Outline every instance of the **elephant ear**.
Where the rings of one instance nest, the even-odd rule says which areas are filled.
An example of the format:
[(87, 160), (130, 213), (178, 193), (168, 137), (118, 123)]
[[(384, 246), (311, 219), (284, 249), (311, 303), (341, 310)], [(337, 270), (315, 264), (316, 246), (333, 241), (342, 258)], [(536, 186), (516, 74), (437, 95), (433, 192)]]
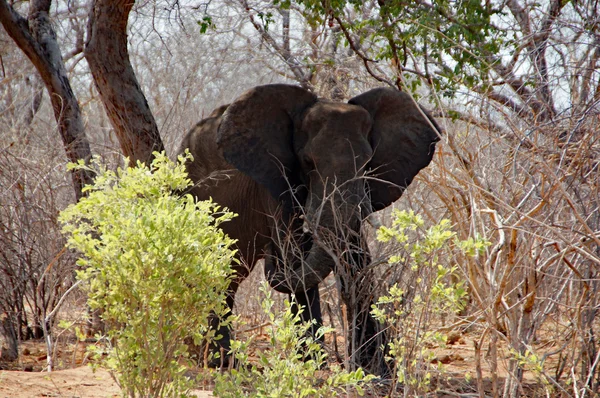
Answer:
[(369, 112), (373, 120), (371, 135), (371, 143), (374, 153), (369, 166), (374, 178), (369, 180), (369, 185), (373, 209), (379, 210), (388, 206), (399, 198), (419, 171), (430, 163), (434, 153), (436, 143), (440, 138), (441, 130), (433, 118), (407, 94), (390, 88), (377, 88), (351, 99), (349, 103), (363, 107)]
[(286, 201), (282, 195), (297, 183), (296, 176), (299, 166), (293, 148), (293, 131), (305, 110), (317, 101), (317, 97), (301, 87), (281, 84), (275, 84), (256, 87), (246, 92), (230, 105), (225, 113), (217, 135), (217, 143), (227, 161), (241, 171), (266, 188), (275, 199)]

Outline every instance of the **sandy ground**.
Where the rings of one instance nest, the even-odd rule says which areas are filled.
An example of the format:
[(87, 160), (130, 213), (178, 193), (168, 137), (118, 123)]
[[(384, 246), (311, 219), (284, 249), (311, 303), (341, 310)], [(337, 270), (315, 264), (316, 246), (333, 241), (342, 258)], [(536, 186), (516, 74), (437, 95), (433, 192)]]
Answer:
[[(0, 371), (0, 398), (36, 398), (40, 397), (89, 398), (107, 398), (120, 397), (120, 389), (107, 372), (103, 370), (92, 371), (87, 365), (71, 369), (55, 371), (50, 373), (42, 372)], [(194, 391), (194, 395), (200, 398), (212, 397), (211, 393), (204, 391)]]
[[(80, 343), (72, 336), (65, 334), (57, 344), (58, 357), (55, 363), (66, 369), (52, 372), (41, 372), (46, 366), (45, 344), (42, 340), (21, 342), (19, 360), (11, 364), (4, 364), (5, 369), (16, 370), (0, 370), (0, 398), (59, 397), (75, 398), (120, 397), (121, 391), (106, 371), (99, 369), (95, 372), (89, 367), (84, 344)], [(472, 394), (476, 391), (475, 381), (476, 357), (474, 342), (480, 340), (479, 336), (467, 333), (452, 333), (449, 337), (447, 348), (431, 347), (436, 353), (436, 361), (442, 363), (446, 369), (448, 378), (453, 380), (449, 388), (454, 391), (466, 391)], [(239, 313), (252, 315), (245, 318), (245, 332), (239, 332), (242, 339), (253, 337), (253, 343), (250, 355), (254, 355), (256, 350), (267, 349), (268, 339), (262, 328), (267, 320), (260, 309), (259, 294), (253, 291), (241, 297), (246, 300), (240, 300)], [(484, 379), (484, 390), (491, 391), (489, 364), (484, 350), (481, 360)], [(505, 350), (501, 345), (498, 366), (498, 374), (501, 378), (505, 376), (506, 361), (508, 357)], [(538, 381), (531, 372), (525, 372), (525, 383), (535, 386)], [(204, 398), (212, 397), (211, 392), (197, 390), (193, 392), (197, 397)], [(538, 342), (544, 346), (546, 351), (557, 347), (544, 339)], [(65, 311), (69, 314), (75, 314), (83, 311), (79, 306)], [(344, 347), (343, 337), (338, 335), (338, 347)], [(35, 372), (22, 371), (29, 368)], [(76, 314), (69, 318), (78, 319)], [(257, 281), (251, 287), (259, 286)], [(204, 389), (211, 389), (209, 384)], [(3, 366), (0, 360), (0, 369)]]
[(0, 397), (4, 398), (15, 397), (84, 397), (88, 398), (105, 397), (120, 397), (120, 389), (106, 371), (99, 370), (94, 373), (90, 367), (84, 366), (76, 368), (51, 372), (34, 372), (0, 371)]

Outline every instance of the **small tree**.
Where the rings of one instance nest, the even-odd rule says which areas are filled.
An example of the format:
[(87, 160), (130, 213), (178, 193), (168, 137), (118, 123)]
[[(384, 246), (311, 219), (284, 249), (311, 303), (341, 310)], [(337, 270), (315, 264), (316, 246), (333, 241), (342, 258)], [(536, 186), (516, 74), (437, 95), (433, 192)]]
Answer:
[(394, 384), (399, 383), (404, 385), (404, 393), (422, 395), (432, 390), (432, 376), (442, 372), (441, 363), (437, 363), (432, 347), (445, 344), (449, 332), (454, 331), (454, 327), (439, 324), (439, 319), (459, 313), (464, 307), (467, 301), (467, 288), (456, 260), (464, 256), (475, 257), (490, 244), (482, 238), (460, 240), (452, 230), (449, 220), (445, 219), (425, 230), (425, 222), (421, 217), (413, 212), (395, 210), (392, 214), (392, 227), (380, 227), (377, 233), (377, 239), (381, 242), (398, 245), (389, 259), (390, 268), (406, 268), (403, 281), (393, 284), (386, 294), (378, 299), (372, 310), (375, 317), (388, 326), (391, 339), (389, 344), (388, 357), (394, 370)]
[[(184, 376), (188, 359), (188, 348), (184, 341), (190, 335), (196, 344), (207, 335), (209, 314), (213, 311), (219, 314), (223, 312), (225, 294), (230, 278), (233, 251), (229, 249), (232, 241), (217, 227), (234, 216), (210, 201), (198, 202), (190, 195), (173, 195), (191, 186), (183, 165), (191, 156), (180, 157), (175, 165), (163, 154), (155, 153), (155, 158), (150, 167), (138, 162), (137, 167), (110, 171), (96, 158), (91, 164), (97, 174), (94, 185), (84, 188), (90, 195), (62, 212), (63, 231), (68, 234), (68, 245), (84, 255), (77, 263), (82, 267), (77, 276), (88, 284), (90, 308), (101, 310), (108, 330), (105, 340), (109, 352), (102, 364), (116, 373), (118, 382), (129, 397), (184, 396), (193, 382)], [(88, 167), (81, 163), (72, 167)]]
[[(248, 355), (250, 341), (232, 341), (232, 352), (237, 362), (237, 368), (225, 373), (216, 375), (214, 395), (218, 397), (225, 398), (250, 397), (322, 397), (341, 396), (352, 391), (361, 396), (365, 394), (363, 389), (375, 376), (365, 374), (362, 368), (352, 371), (342, 369), (336, 364), (332, 365), (326, 379), (320, 371), (327, 362), (327, 355), (318, 341), (308, 335), (312, 324), (301, 322), (301, 312), (294, 314), (292, 308), (293, 304), (286, 300), (283, 311), (279, 313), (273, 312), (274, 301), (266, 281), (260, 288), (263, 295), (262, 306), (264, 312), (271, 321), (267, 331), (271, 348), (263, 352), (257, 352), (258, 365), (251, 363)], [(321, 338), (329, 330), (322, 326), (317, 332), (317, 338)]]

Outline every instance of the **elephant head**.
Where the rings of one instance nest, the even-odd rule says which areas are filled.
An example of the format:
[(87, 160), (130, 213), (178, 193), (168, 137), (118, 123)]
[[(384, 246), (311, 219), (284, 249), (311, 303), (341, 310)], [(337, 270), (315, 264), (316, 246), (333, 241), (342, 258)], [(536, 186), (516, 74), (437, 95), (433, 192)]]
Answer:
[[(412, 100), (408, 94), (388, 88), (376, 88), (354, 98), (347, 103), (337, 103), (319, 99), (311, 93), (297, 86), (277, 84), (257, 87), (247, 92), (229, 106), (224, 115), (219, 129), (217, 142), (226, 160), (265, 188), (280, 203), (284, 219), (290, 224), (299, 211), (303, 212), (306, 233), (311, 234), (318, 230), (336, 231), (334, 223), (341, 223), (360, 237), (360, 223), (369, 212), (382, 209), (399, 198), (418, 172), (430, 163), (441, 130), (431, 116)], [(282, 292), (304, 291), (315, 286), (334, 269), (336, 260), (326, 248), (313, 241), (299, 261), (284, 267), (276, 267), (271, 263), (266, 268), (272, 286)]]

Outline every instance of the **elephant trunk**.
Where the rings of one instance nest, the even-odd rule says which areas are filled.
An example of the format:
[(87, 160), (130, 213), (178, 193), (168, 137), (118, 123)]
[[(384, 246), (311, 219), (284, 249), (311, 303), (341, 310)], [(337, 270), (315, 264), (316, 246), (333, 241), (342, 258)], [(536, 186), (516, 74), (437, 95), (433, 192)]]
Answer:
[(279, 264), (280, 261), (286, 261), (276, 254), (277, 249), (271, 251), (270, 255), (265, 260), (265, 274), (270, 285), (276, 290), (282, 293), (296, 293), (303, 292), (317, 286), (335, 267), (336, 261), (326, 249), (315, 244), (305, 259), (300, 260), (300, 264)]
[(365, 196), (363, 186), (357, 182), (352, 190), (348, 189), (343, 192), (335, 190), (333, 195), (325, 195), (331, 199), (323, 201), (319, 196), (315, 195), (309, 198), (306, 208), (306, 214), (301, 230), (312, 244), (309, 250), (293, 257), (282, 253), (280, 249), (275, 247), (271, 248), (271, 255), (265, 259), (265, 274), (271, 286), (276, 290), (283, 293), (293, 293), (302, 292), (317, 286), (330, 272), (336, 268), (343, 253), (348, 251), (349, 247), (360, 235), (361, 220), (369, 214), (361, 214), (361, 203)]

